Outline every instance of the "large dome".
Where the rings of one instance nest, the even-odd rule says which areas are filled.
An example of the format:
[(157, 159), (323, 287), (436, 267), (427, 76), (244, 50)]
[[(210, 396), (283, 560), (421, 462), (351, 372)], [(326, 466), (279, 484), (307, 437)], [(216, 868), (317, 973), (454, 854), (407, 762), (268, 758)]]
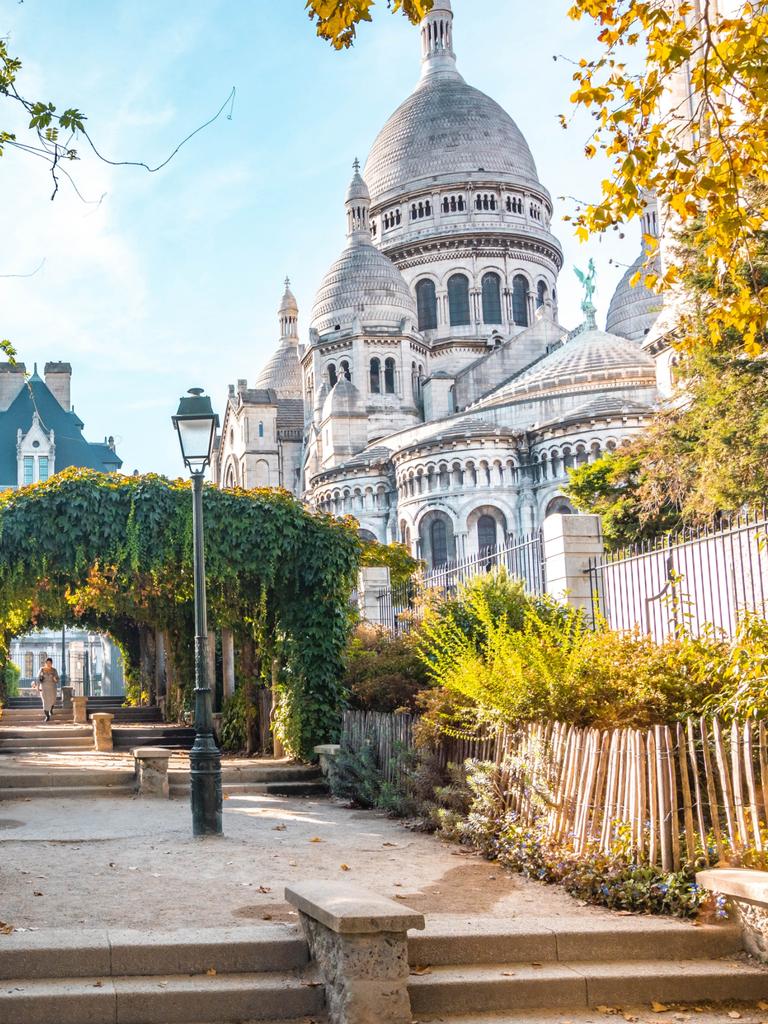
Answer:
[(302, 397), (302, 379), (297, 347), (287, 339), (282, 339), (278, 347), (261, 371), (254, 386), (258, 389), (273, 389), (280, 398), (291, 398)]
[(402, 275), (392, 262), (369, 242), (358, 242), (345, 249), (326, 274), (316, 296), (312, 312), (311, 326), (321, 335), (334, 331), (337, 327), (348, 330), (357, 317), (365, 327), (399, 328), (404, 320), (406, 330), (412, 329), (417, 319), (415, 301)]
[(527, 143), (514, 121), (494, 100), (466, 83), (457, 72), (453, 74), (428, 76), (389, 118), (374, 142), (365, 167), (364, 176), (375, 205), (390, 197), (408, 192), (439, 177), (441, 181), (462, 180), (469, 174), (484, 172), (497, 180), (538, 185), (537, 169)]
[(607, 316), (606, 329), (609, 333), (620, 335), (635, 341), (643, 341), (659, 314), (662, 304), (662, 297), (647, 288), (642, 279), (634, 286), (630, 283), (633, 276), (638, 272), (642, 273), (646, 263), (646, 253), (641, 253), (635, 261), (624, 274), (616, 289), (610, 303)]

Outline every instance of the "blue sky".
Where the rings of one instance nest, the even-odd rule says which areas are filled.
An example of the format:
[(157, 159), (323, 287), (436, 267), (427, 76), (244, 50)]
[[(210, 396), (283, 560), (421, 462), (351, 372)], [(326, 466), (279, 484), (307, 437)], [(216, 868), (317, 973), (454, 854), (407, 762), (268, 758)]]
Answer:
[[(234, 84), (237, 90), (232, 120), (222, 118), (194, 139), (159, 174), (107, 166), (87, 154), (71, 168), (84, 198), (103, 202), (83, 204), (65, 183), (52, 203), (46, 165), (10, 150), (0, 162), (0, 275), (23, 274), (46, 262), (32, 278), (0, 278), (0, 336), (11, 339), (27, 364), (66, 359), (73, 364), (73, 402), (91, 441), (114, 433), (125, 469), (179, 474), (180, 462), (170, 420), (180, 394), (193, 384), (206, 387), (221, 413), (228, 383), (254, 378), (277, 342), (276, 312), (285, 275), (290, 275), (300, 309), (300, 331), (306, 333), (314, 292), (344, 243), (343, 197), (355, 155), (363, 162), (377, 131), (418, 80), (420, 47), (418, 32), (380, 3), (379, 15), (350, 52), (336, 53), (316, 37), (301, 0), (100, 0), (7, 0), (0, 4), (0, 30), (25, 65), (18, 85), (24, 94), (84, 110), (96, 145), (110, 158), (160, 162), (184, 136), (216, 111)], [(597, 303), (599, 323), (623, 268), (639, 251), (639, 226), (581, 246), (560, 216), (569, 209), (557, 196), (595, 197), (602, 169), (581, 155), (590, 124), (584, 116), (566, 133), (556, 119), (568, 106), (572, 68), (553, 54), (577, 58), (593, 48), (592, 27), (566, 18), (566, 1), (546, 0), (535, 6), (516, 0), (454, 0), (455, 42), (460, 69), (467, 81), (491, 95), (514, 117), (529, 142), (541, 179), (555, 199), (555, 230), (567, 253), (559, 288), (561, 321), (570, 328), (579, 322), (580, 290), (571, 266), (594, 256), (598, 269)], [(2, 104), (0, 123), (8, 125), (7, 103)]]

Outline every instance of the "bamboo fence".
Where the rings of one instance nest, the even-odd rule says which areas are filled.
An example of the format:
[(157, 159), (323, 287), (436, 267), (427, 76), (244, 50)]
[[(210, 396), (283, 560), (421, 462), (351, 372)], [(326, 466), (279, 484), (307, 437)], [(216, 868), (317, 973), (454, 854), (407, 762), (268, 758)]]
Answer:
[[(462, 763), (471, 757), (498, 765), (497, 786), (506, 806), (522, 824), (536, 824), (545, 838), (581, 852), (597, 848), (607, 853), (618, 843), (628, 845), (638, 862), (659, 866), (664, 871), (679, 870), (683, 864), (737, 861), (747, 852), (768, 850), (768, 735), (765, 722), (752, 720), (724, 725), (716, 716), (640, 730), (581, 728), (560, 723), (535, 723), (479, 740), (447, 740), (438, 752), (442, 763)], [(354, 750), (371, 741), (380, 768), (389, 782), (407, 786), (408, 778), (399, 753), (413, 748), (413, 716), (348, 711), (344, 718), (342, 744)]]

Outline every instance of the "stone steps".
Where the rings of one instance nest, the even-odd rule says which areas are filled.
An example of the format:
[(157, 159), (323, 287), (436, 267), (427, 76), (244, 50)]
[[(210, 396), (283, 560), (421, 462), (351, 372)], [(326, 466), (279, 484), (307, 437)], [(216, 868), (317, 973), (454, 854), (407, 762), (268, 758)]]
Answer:
[[(449, 1014), (445, 1019), (460, 1024), (471, 1014), (506, 1014), (523, 1009), (547, 1012), (599, 1006), (620, 1006), (657, 1001), (681, 1002), (768, 999), (768, 969), (735, 956), (741, 949), (740, 929), (731, 925), (694, 926), (688, 923), (639, 916), (591, 921), (540, 918), (533, 924), (478, 918), (428, 918), (426, 930), (409, 934), (409, 961), (413, 969), (408, 985), (414, 1014)], [(515, 1019), (507, 1016), (490, 1021)]]
[(549, 1010), (594, 1007), (601, 1005), (616, 1006), (657, 1001), (683, 1002), (762, 999), (768, 996), (768, 973), (765, 968), (748, 965), (736, 960), (615, 960), (608, 962), (577, 961), (543, 963), (539, 966), (531, 963), (510, 963), (435, 967), (427, 974), (411, 976), (408, 987), (413, 1014), (507, 1011), (518, 1008)]
[(307, 945), (292, 928), (267, 927), (256, 929), (205, 929), (153, 934), (120, 930), (102, 931), (14, 933), (5, 937), (0, 949), (0, 1017), (4, 1024), (231, 1024), (246, 1021), (289, 1021), (323, 1014), (324, 992), (307, 965)]

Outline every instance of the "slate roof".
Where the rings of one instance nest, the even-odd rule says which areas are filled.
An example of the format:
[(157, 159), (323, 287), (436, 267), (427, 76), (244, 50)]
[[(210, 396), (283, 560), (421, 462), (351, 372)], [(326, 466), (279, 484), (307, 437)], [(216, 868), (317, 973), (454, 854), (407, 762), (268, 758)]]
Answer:
[(115, 471), (122, 466), (122, 461), (107, 443), (92, 443), (85, 440), (82, 435), (83, 424), (74, 411), (65, 411), (39, 376), (35, 372), (5, 412), (0, 413), (0, 486), (16, 486), (18, 482), (17, 453), (17, 432), (19, 427), (25, 435), (32, 425), (33, 415), (36, 410), (46, 432), (54, 431), (56, 471), (72, 466), (94, 469), (105, 472)]

